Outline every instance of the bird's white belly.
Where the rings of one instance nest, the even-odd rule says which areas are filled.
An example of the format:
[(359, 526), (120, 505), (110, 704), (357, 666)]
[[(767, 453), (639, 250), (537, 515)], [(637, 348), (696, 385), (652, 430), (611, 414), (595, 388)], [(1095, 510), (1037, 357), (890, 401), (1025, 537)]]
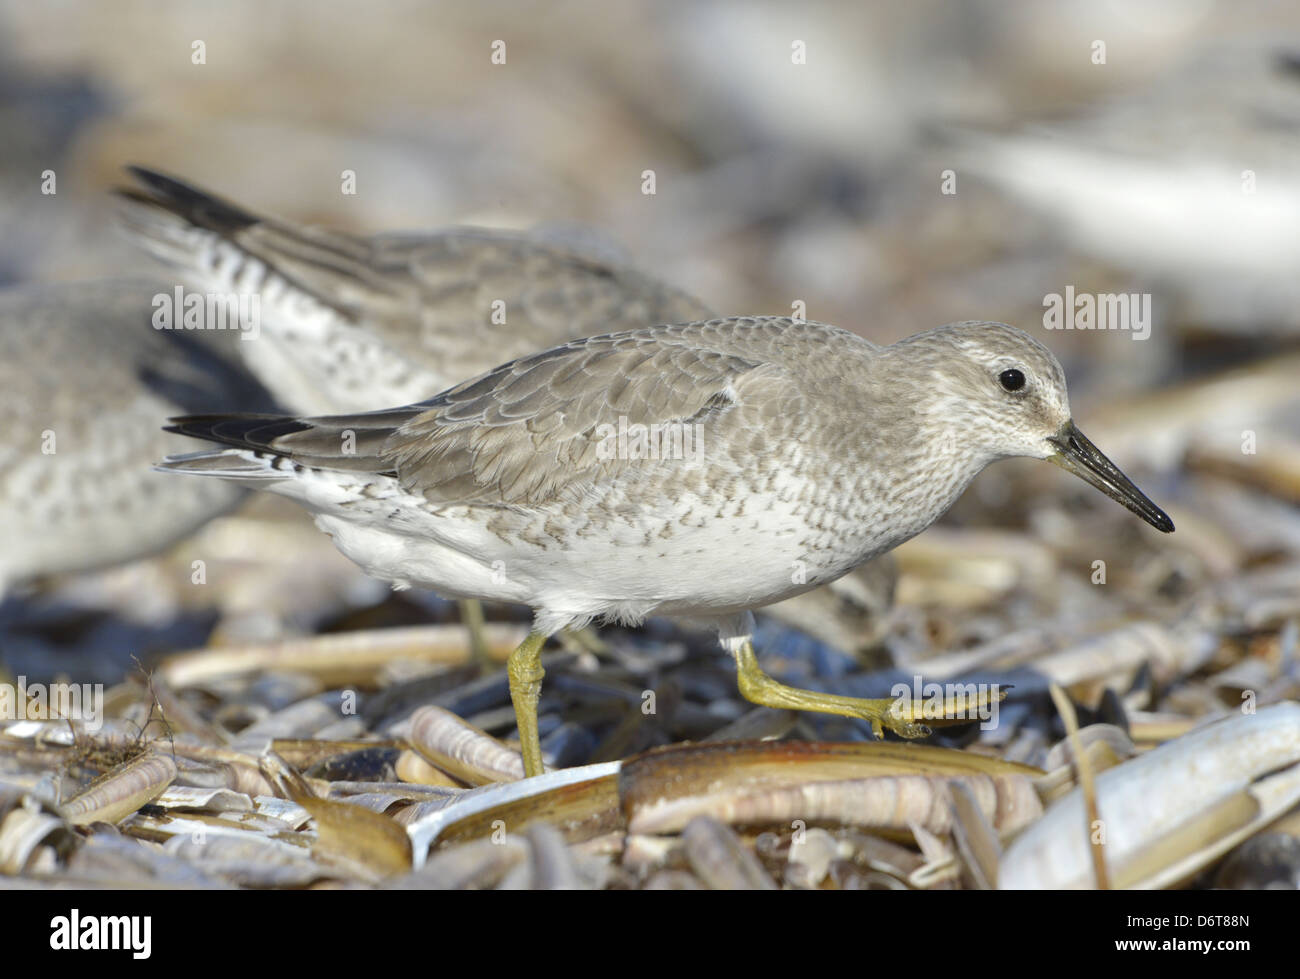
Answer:
[(620, 509), (611, 498), (566, 509), (503, 510), (495, 508), (411, 506), (412, 497), (351, 500), (345, 513), (317, 509), (317, 525), (332, 536), (340, 550), (369, 573), (402, 586), (424, 587), (445, 595), (519, 603), (577, 619), (604, 615), (635, 622), (651, 614), (728, 614), (782, 600), (844, 574), (861, 561), (842, 547), (851, 527), (809, 526), (807, 507), (779, 490), (735, 502), (705, 501), (688, 495), (657, 507)]

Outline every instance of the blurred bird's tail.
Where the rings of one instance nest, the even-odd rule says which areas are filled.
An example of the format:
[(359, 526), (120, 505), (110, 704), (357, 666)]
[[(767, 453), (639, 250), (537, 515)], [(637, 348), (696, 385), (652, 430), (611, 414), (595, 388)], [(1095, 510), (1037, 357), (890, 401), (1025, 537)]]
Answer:
[(234, 242), (239, 233), (260, 223), (262, 219), (252, 213), (174, 178), (139, 166), (129, 166), (128, 170), (141, 186), (117, 188), (116, 193), (125, 202), (120, 211), (121, 220), (138, 244), (157, 259), (185, 271), (196, 272), (202, 269), (220, 241)]
[(292, 293), (305, 294), (346, 317), (351, 316), (344, 292), (364, 279), (370, 250), (363, 240), (347, 234), (306, 227), (258, 215), (178, 179), (134, 164), (126, 168), (138, 186), (116, 188), (122, 203), (119, 217), (135, 241), (152, 256), (182, 272), (196, 287), (219, 292), (255, 292), (273, 284)]

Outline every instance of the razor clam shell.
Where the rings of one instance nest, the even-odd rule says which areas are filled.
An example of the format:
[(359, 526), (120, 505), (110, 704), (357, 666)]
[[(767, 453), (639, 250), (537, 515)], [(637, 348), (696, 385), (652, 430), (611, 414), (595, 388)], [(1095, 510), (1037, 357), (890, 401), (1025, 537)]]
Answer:
[[(532, 820), (553, 812), (555, 803), (568, 797), (578, 804), (577, 813), (582, 824), (591, 819), (592, 836), (609, 831), (601, 828), (610, 817), (605, 811), (621, 762), (610, 762), (547, 773), (517, 782), (488, 785), (465, 792), (455, 801), (409, 824), (407, 828), (412, 840), (414, 864), (419, 869), (434, 844), (451, 831), (461, 832), (468, 827), (490, 826), (494, 818), (503, 818), (509, 831), (519, 832)], [(613, 816), (617, 817), (617, 800), (615, 796)], [(549, 793), (561, 793), (558, 800)]]
[(1200, 717), (1189, 717), (1168, 712), (1157, 713), (1141, 711), (1129, 711), (1130, 736), (1135, 744), (1150, 745), (1172, 740), (1208, 723), (1235, 716), (1225, 711), (1220, 711)]
[(701, 815), (692, 819), (683, 829), (682, 836), (685, 854), (695, 874), (712, 889), (729, 890), (776, 890), (777, 886), (750, 849), (746, 846), (729, 826), (708, 816)]
[(432, 765), (472, 785), (521, 780), (524, 776), (523, 760), (519, 753), (445, 709), (432, 705), (419, 708), (411, 717), (407, 731), (407, 738), (412, 747)]
[(740, 788), (664, 801), (639, 809), (629, 821), (629, 830), (639, 833), (677, 832), (696, 816), (707, 815), (733, 825), (753, 826), (791, 823), (795, 819), (881, 829), (905, 830), (913, 822), (939, 834), (951, 831), (952, 786), (959, 784), (969, 787), (982, 812), (1003, 832), (1013, 832), (1037, 818), (1043, 809), (1030, 779), (1026, 776), (955, 775), (951, 776), (876, 776), (846, 781), (820, 781), (782, 787)]
[(350, 804), (362, 807), (374, 813), (382, 815), (389, 815), (391, 810), (398, 806), (410, 805), (411, 799), (392, 793), (374, 792), (369, 793), (346, 794), (340, 801), (344, 800)]
[(943, 681), (974, 670), (991, 668), (997, 666), (1005, 668), (1033, 660), (1058, 648), (1059, 641), (1052, 631), (1035, 626), (1012, 633), (998, 636), (972, 648), (928, 658), (924, 663), (924, 672), (927, 679)]
[(250, 832), (235, 834), (215, 834), (198, 840), (187, 834), (174, 836), (163, 845), (163, 852), (195, 867), (202, 872), (244, 887), (266, 888), (277, 887), (302, 887), (330, 875), (330, 871), (312, 857), (307, 848)]
[(702, 741), (711, 742), (759, 740), (779, 739), (788, 734), (794, 727), (798, 719), (797, 711), (770, 708), (760, 706), (749, 711), (734, 721), (724, 726)]
[(1300, 445), (1277, 431), (1260, 430), (1257, 434), (1261, 444), (1268, 446), (1267, 451), (1251, 454), (1242, 453), (1239, 438), (1217, 441), (1205, 439), (1198, 440), (1189, 446), (1184, 462), (1191, 471), (1215, 474), (1263, 491), (1276, 498), (1300, 503)]
[(905, 830), (910, 821), (945, 833), (950, 825), (949, 778), (968, 782), (988, 817), (1005, 833), (1034, 820), (1042, 810), (1032, 780), (1040, 771), (965, 752), (927, 746), (881, 742), (850, 744), (783, 742), (731, 742), (714, 744), (675, 746), (650, 752), (625, 762), (619, 776), (620, 793), (631, 833), (662, 833), (678, 831), (696, 815), (708, 815), (734, 825), (784, 825), (795, 819)]
[[(139, 838), (162, 842), (177, 836), (186, 836), (201, 839), (224, 835), (292, 835), (294, 831), (289, 822), (257, 812), (231, 812), (220, 814), (174, 811), (162, 816), (149, 816), (138, 814), (122, 827), (125, 831)], [(304, 847), (311, 841), (304, 837), (301, 842)]]
[(240, 732), (231, 744), (232, 750), (255, 753), (274, 740), (314, 738), (319, 732), (339, 719), (339, 709), (336, 695), (322, 694), (295, 703), (262, 718)]
[(229, 881), (207, 873), (189, 861), (168, 852), (164, 848), (113, 832), (93, 832), (82, 842), (68, 859), (67, 874), (74, 882), (101, 883), (116, 887), (131, 886), (152, 889), (163, 887), (226, 889), (234, 886)]
[[(1133, 742), (1123, 729), (1115, 725), (1105, 724), (1091, 724), (1079, 730), (1078, 735), (1081, 743), (1085, 749), (1095, 743), (1105, 743), (1118, 759), (1131, 758), (1136, 752)], [(1047, 752), (1044, 768), (1050, 773), (1061, 767), (1073, 764), (1074, 755), (1072, 741), (1067, 737), (1058, 742)]]
[(396, 726), (400, 727), (414, 710), (426, 704), (436, 702), (438, 697), (455, 691), (479, 679), (480, 671), (477, 665), (468, 664), (463, 666), (433, 666), (431, 672), (392, 683), (367, 696), (361, 710), (361, 715), (371, 730), (384, 731)]
[(570, 849), (582, 859), (587, 857), (604, 859), (618, 856), (622, 851), (626, 835), (625, 830), (621, 827), (606, 833), (595, 835), (587, 839), (569, 843)]
[(358, 804), (321, 798), (299, 798), (298, 802), (312, 815), (316, 823), (317, 838), (312, 848), (313, 855), (350, 876), (365, 881), (377, 881), (387, 877), (407, 873), (411, 868), (411, 845), (409, 837), (402, 827), (389, 817)]
[(1242, 430), (1258, 427), (1260, 418), (1287, 411), (1297, 400), (1295, 379), (1300, 373), (1300, 355), (1287, 353), (1262, 361), (1216, 373), (1137, 396), (1100, 402), (1087, 423), (1091, 436), (1115, 458), (1133, 457), (1146, 459), (1153, 468), (1168, 469), (1177, 465), (1191, 440), (1209, 438), (1216, 432), (1238, 440)]
[(253, 797), (270, 796), (275, 796), (275, 788), (271, 781), (257, 769), (246, 765), (231, 765), (229, 767), (234, 777), (234, 783), (230, 786), (233, 790)]
[(359, 717), (351, 716), (338, 717), (331, 723), (315, 731), (312, 737), (325, 741), (350, 739), (357, 738), (364, 734), (366, 730), (364, 723)]
[(1014, 737), (999, 754), (1005, 761), (1041, 768), (1046, 767), (1047, 737), (1040, 729), (1029, 727), (1019, 729)]
[(28, 868), (34, 854), (39, 846), (56, 834), (67, 829), (64, 821), (47, 813), (19, 806), (8, 812), (0, 822), (0, 874), (16, 876), (23, 874)]
[(852, 829), (844, 829), (835, 834), (848, 848), (853, 862), (869, 870), (904, 881), (925, 863), (924, 859), (913, 849), (875, 835)]
[[(1192, 814), (1207, 810), (1250, 787), (1252, 779), (1300, 762), (1300, 704), (1284, 703), (1201, 727), (1096, 776), (1097, 805), (1106, 830), (1105, 855), (1114, 880), (1125, 880), (1124, 865), (1140, 857), (1143, 850), (1184, 824)], [(1006, 889), (1037, 888), (1086, 888), (1094, 886), (1081, 789), (1076, 789), (1056, 803), (1008, 846), (1001, 863), (1000, 886)], [(1300, 799), (1300, 780), (1285, 773), (1259, 784), (1269, 806), (1284, 806), (1292, 791)], [(1158, 886), (1150, 877), (1144, 886)]]
[[(1034, 782), (1044, 807), (1069, 793), (1079, 782), (1081, 768), (1076, 765), (1072, 752), (1067, 762), (1049, 770)], [(1122, 756), (1116, 752), (1111, 743), (1105, 740), (1094, 739), (1083, 748), (1088, 767), (1093, 774), (1113, 768), (1132, 756), (1132, 752)], [(1068, 737), (1061, 744), (1069, 745)]]
[(1212, 631), (1195, 625), (1183, 623), (1167, 626), (1154, 622), (1137, 622), (1089, 638), (1073, 646), (1033, 661), (1033, 669), (1066, 689), (1080, 683), (1111, 680), (1126, 685), (1143, 665), (1149, 664), (1156, 683), (1167, 684), (1198, 669), (1210, 660), (1219, 645), (1219, 637)]
[(397, 778), (404, 783), (440, 787), (458, 787), (461, 783), (427, 761), (413, 749), (406, 749), (399, 754), (394, 767)]
[[(1136, 875), (1134, 880), (1126, 882), (1127, 886), (1150, 889), (1176, 886), (1190, 879), (1199, 871), (1268, 825), (1300, 803), (1300, 764), (1255, 782), (1249, 789), (1227, 799), (1219, 808), (1229, 816), (1236, 814), (1236, 823), (1226, 818), (1219, 819), (1226, 831), (1204, 843), (1208, 835), (1203, 829), (1210, 820), (1193, 818), (1185, 821), (1180, 828), (1190, 823), (1195, 825), (1198, 846), (1189, 852), (1180, 851), (1179, 858), (1168, 862), (1161, 861), (1147, 873)], [(1154, 863), (1148, 858), (1147, 865)]]
[(567, 841), (576, 843), (603, 836), (624, 826), (619, 804), (617, 782), (613, 775), (555, 788), (494, 806), (485, 811), (465, 816), (444, 829), (442, 839), (447, 842), (490, 835), (503, 826), (509, 830), (519, 831), (541, 821), (551, 823), (561, 830)]
[[(482, 728), (489, 726), (480, 719), (481, 714), (498, 711), (503, 723), (510, 723), (515, 718), (509, 692), (508, 676), (503, 672), (497, 672), (455, 687), (433, 698), (432, 703), (468, 720), (467, 722)], [(405, 730), (405, 720), (389, 725), (392, 733), (397, 734)], [(543, 660), (544, 667), (550, 664), (545, 656)]]
[(173, 785), (200, 790), (235, 789), (238, 784), (238, 778), (235, 767), (227, 764), (196, 762), (179, 755), (176, 758), (178, 773)]
[(507, 871), (497, 884), (495, 890), (510, 891), (533, 890), (533, 870), (529, 860), (525, 860), (516, 864)]
[(1032, 590), (1053, 587), (1058, 580), (1056, 552), (1037, 539), (1020, 531), (957, 528), (939, 525), (931, 528), (925, 534), (908, 540), (893, 551), (900, 572), (896, 602), (901, 606), (932, 604), (961, 608), (983, 605), (1001, 599), (1017, 588)]
[[(457, 665), (468, 660), (463, 627), (438, 625), (386, 628), (325, 635), (267, 643), (194, 650), (171, 655), (162, 661), (160, 671), (173, 690), (196, 686), (222, 678), (275, 671), (293, 671), (315, 676), (326, 686), (344, 686), (372, 679), (376, 672), (394, 659), (427, 661), (439, 664)], [(502, 660), (527, 636), (527, 628), (489, 622), (484, 629), (484, 640), (495, 657)]]
[(152, 805), (163, 809), (192, 810), (215, 812), (228, 812), (253, 811), (253, 800), (247, 795), (225, 789), (206, 789), (173, 785), (152, 801)]
[(292, 830), (299, 830), (308, 823), (311, 817), (307, 810), (297, 803), (268, 794), (253, 797), (254, 809), (258, 814), (275, 819), (285, 824)]
[(572, 890), (591, 885), (581, 878), (577, 862), (573, 853), (558, 830), (546, 823), (533, 823), (524, 831), (530, 847), (530, 859), (528, 863), (530, 880), (529, 887), (536, 890)]
[(176, 763), (167, 755), (150, 752), (109, 771), (59, 807), (60, 814), (72, 825), (84, 825), (95, 822), (117, 823), (160, 796), (177, 776)]
[(985, 816), (981, 806), (967, 784), (957, 781), (951, 785), (952, 813), (952, 836), (965, 871), (963, 879), (976, 889), (989, 890), (996, 886), (998, 865), (1001, 855), (1001, 849), (997, 833)]

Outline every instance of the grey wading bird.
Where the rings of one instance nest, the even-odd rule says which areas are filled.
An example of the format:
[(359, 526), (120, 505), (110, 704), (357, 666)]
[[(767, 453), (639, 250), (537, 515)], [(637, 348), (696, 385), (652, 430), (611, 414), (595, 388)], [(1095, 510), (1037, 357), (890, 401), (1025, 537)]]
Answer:
[(123, 280), (29, 285), (0, 292), (0, 596), (50, 576), (88, 571), (142, 558), (162, 550), (235, 506), (246, 494), (237, 486), (216, 484), (194, 491), (174, 492), (175, 481), (150, 470), (160, 455), (199, 447), (158, 430), (157, 418), (172, 413), (223, 409), (235, 405), (264, 411), (273, 405), (270, 397), (231, 355), (228, 337), (153, 329), (154, 297), (167, 291), (165, 282)]
[[(166, 459), (163, 469), (219, 477), (281, 494), (305, 505), (343, 553), (375, 577), (450, 594), (526, 604), (534, 610), (534, 629), (509, 659), (508, 672), (526, 773), (543, 771), (536, 715), (543, 674), (539, 654), (548, 635), (599, 618), (632, 624), (654, 614), (710, 621), (736, 662), (741, 694), (756, 704), (861, 717), (910, 738), (928, 731), (894, 700), (864, 700), (792, 688), (761, 672), (751, 644), (752, 610), (838, 578), (924, 530), (942, 515), (986, 464), (1016, 455), (1050, 460), (1081, 477), (1163, 532), (1173, 531), (1173, 522), (1085, 437), (1072, 422), (1062, 367), (1044, 345), (1004, 323), (971, 322), (948, 325), (882, 347), (834, 326), (774, 317), (733, 317), (689, 324), (655, 326), (577, 340), (509, 362), (418, 404), (376, 412), (307, 418), (238, 414), (173, 418), (172, 430), (230, 447)], [(663, 431), (689, 426), (698, 452), (621, 452), (610, 441), (621, 427)]]

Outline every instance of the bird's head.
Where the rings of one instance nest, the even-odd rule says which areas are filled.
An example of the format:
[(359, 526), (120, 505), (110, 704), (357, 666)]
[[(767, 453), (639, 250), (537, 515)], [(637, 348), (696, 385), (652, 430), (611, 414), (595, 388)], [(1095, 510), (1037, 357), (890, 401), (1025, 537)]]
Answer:
[(1063, 369), (1051, 351), (1027, 334), (1006, 324), (987, 322), (954, 323), (901, 341), (893, 347), (910, 374), (922, 377), (933, 396), (922, 400), (930, 417), (947, 433), (954, 450), (983, 463), (1016, 456), (1045, 459), (1075, 474), (1165, 533), (1175, 529), (1168, 515), (1156, 505), (1078, 430), (1072, 419)]

